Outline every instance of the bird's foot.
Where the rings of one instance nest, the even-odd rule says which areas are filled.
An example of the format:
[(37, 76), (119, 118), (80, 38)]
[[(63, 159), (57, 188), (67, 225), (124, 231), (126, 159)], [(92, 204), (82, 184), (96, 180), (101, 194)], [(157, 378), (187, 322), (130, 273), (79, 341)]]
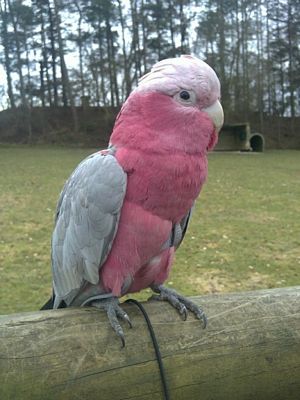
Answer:
[(123, 311), (119, 304), (120, 304), (117, 297), (109, 297), (111, 298), (99, 299), (95, 300), (90, 303), (90, 305), (99, 309), (102, 309), (106, 311), (110, 324), (113, 329), (122, 342), (122, 347), (126, 346), (125, 345), (125, 336), (122, 328), (119, 322), (119, 318), (122, 320), (127, 322), (130, 328), (132, 328), (132, 324), (127, 313)]
[(177, 309), (179, 313), (185, 321), (187, 318), (188, 310), (190, 310), (197, 318), (203, 322), (203, 330), (207, 324), (207, 319), (202, 309), (196, 304), (187, 298), (177, 293), (175, 290), (167, 288), (162, 285), (152, 285), (151, 288), (155, 293), (158, 293), (158, 295), (152, 295), (151, 299), (159, 300), (164, 301), (168, 301), (173, 307)]

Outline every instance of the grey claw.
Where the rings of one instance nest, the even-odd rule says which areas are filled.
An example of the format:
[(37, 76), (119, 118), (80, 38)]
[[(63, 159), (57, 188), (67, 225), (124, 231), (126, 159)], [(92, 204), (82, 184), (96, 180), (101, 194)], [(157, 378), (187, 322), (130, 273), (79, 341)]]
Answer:
[(201, 318), (203, 322), (203, 329), (205, 329), (207, 325), (207, 318), (205, 314), (203, 313)]
[(151, 299), (160, 300), (167, 300), (171, 305), (177, 309), (184, 320), (187, 320), (188, 310), (192, 312), (198, 319), (202, 320), (203, 325), (203, 329), (205, 329), (207, 325), (207, 318), (201, 308), (196, 304), (189, 299), (177, 293), (175, 290), (167, 288), (162, 285), (153, 285), (152, 290), (159, 295), (152, 295)]
[(184, 321), (188, 320), (187, 319), (188, 313), (188, 311), (184, 304), (181, 303), (181, 307), (179, 311)]
[(203, 329), (205, 329), (207, 325), (208, 321), (206, 316), (204, 312), (200, 309), (200, 310), (197, 311), (199, 312), (195, 312), (197, 318), (202, 321), (203, 325)]
[(124, 336), (120, 336), (120, 337), (122, 344), (121, 348), (124, 348), (125, 346), (125, 337)]
[(123, 317), (124, 320), (126, 320), (131, 330), (133, 327), (133, 326), (129, 317), (127, 314), (124, 314)]
[(91, 303), (91, 305), (100, 309), (104, 309), (106, 311), (109, 322), (112, 328), (121, 341), (122, 345), (121, 347), (124, 348), (125, 346), (125, 336), (122, 328), (119, 322), (118, 318), (119, 318), (127, 322), (130, 328), (132, 328), (132, 324), (127, 313), (125, 313), (119, 305), (118, 299), (113, 297), (114, 298), (110, 298), (101, 300), (96, 300)]

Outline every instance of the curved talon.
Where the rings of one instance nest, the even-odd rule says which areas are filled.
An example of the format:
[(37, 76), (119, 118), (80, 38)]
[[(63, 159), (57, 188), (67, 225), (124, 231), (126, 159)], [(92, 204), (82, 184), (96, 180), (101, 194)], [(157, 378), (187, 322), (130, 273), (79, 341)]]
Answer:
[(165, 300), (169, 302), (172, 306), (178, 310), (180, 314), (183, 318), (183, 320), (187, 320), (188, 310), (190, 310), (198, 319), (202, 320), (203, 325), (203, 329), (205, 329), (207, 325), (207, 317), (199, 306), (194, 303), (189, 299), (177, 293), (175, 290), (167, 288), (162, 285), (153, 285), (152, 290), (159, 295), (152, 295), (150, 299), (161, 300)]
[(203, 329), (205, 329), (207, 325), (207, 321), (208, 323), (206, 315), (203, 313), (201, 317), (203, 324)]
[(124, 336), (120, 336), (121, 341), (122, 343), (121, 348), (124, 348), (125, 346), (125, 337)]
[(110, 324), (119, 338), (121, 339), (122, 343), (122, 347), (126, 346), (125, 345), (125, 339), (123, 330), (118, 320), (118, 314), (117, 310), (112, 307), (109, 307), (107, 311), (107, 314)]
[(91, 306), (93, 306), (99, 309), (102, 309), (106, 311), (109, 322), (112, 328), (121, 341), (122, 345), (121, 347), (124, 348), (125, 346), (125, 336), (122, 328), (119, 322), (119, 318), (127, 322), (130, 328), (132, 328), (132, 324), (129, 317), (125, 311), (119, 306), (119, 302), (117, 298), (112, 297), (110, 298), (101, 300), (99, 299), (91, 302)]
[(198, 307), (198, 310), (195, 314), (197, 318), (198, 319), (202, 321), (203, 325), (203, 329), (205, 329), (207, 325), (208, 321), (206, 316), (204, 312), (200, 309)]
[(128, 324), (130, 329), (134, 328), (133, 327), (133, 326), (129, 317), (128, 314), (125, 313), (123, 316), (123, 318)]
[(182, 316), (184, 321), (188, 320), (187, 319), (188, 313), (188, 311), (186, 307), (183, 303), (180, 303), (181, 307), (181, 309), (179, 311), (181, 315)]

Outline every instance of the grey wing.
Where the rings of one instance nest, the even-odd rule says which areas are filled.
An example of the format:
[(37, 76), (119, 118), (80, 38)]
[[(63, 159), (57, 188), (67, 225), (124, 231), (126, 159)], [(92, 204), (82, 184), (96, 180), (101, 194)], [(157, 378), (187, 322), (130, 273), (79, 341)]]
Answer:
[(188, 227), (189, 222), (192, 214), (193, 208), (193, 206), (188, 212), (182, 219), (181, 221), (173, 226), (174, 234), (174, 245), (176, 249), (178, 248), (183, 240)]
[(86, 282), (97, 284), (99, 280), (99, 269), (103, 264), (109, 253), (116, 233), (121, 210), (126, 190), (127, 178), (125, 173), (114, 156), (109, 154), (95, 153), (83, 161), (75, 170), (66, 183), (59, 199), (56, 218), (56, 222), (52, 238), (52, 261), (53, 283), (56, 305), (67, 297), (70, 303), (70, 293), (74, 298), (82, 285)]
[(191, 217), (193, 209), (193, 206), (181, 220), (180, 222), (173, 224), (172, 230), (170, 235), (168, 239), (164, 244), (162, 247), (162, 250), (174, 246), (176, 250), (180, 245), (184, 238), (186, 231), (188, 227), (189, 221)]

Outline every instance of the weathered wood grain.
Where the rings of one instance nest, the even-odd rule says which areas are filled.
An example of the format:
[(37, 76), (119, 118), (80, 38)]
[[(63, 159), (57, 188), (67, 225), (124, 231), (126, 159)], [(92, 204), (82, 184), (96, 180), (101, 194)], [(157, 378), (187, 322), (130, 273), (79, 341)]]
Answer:
[[(234, 294), (212, 295), (194, 298), (205, 310), (209, 320), (207, 329), (203, 330), (200, 323), (191, 316), (184, 322), (168, 304), (155, 302), (144, 303), (155, 330), (162, 354), (172, 400), (224, 400), (291, 400), (300, 398), (300, 287), (287, 288)], [(153, 347), (145, 321), (138, 308), (127, 303), (124, 307), (129, 314), (134, 325), (131, 330), (124, 326), (126, 337), (126, 347), (121, 349), (120, 342), (109, 327), (105, 313), (92, 308), (58, 310), (0, 316), (0, 399), (23, 400), (52, 400), (99, 399), (128, 400), (135, 399), (150, 400), (163, 399), (161, 381)]]

